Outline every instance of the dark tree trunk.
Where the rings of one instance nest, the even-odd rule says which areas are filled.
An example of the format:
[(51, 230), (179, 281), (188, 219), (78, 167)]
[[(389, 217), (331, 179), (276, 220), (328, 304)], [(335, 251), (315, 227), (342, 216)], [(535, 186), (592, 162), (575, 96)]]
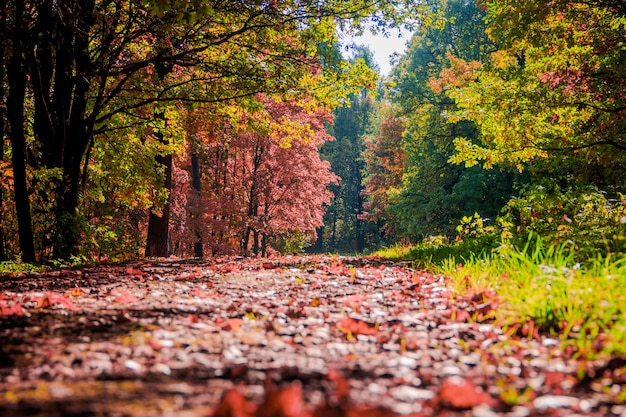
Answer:
[[(165, 172), (165, 180), (163, 186), (168, 192), (167, 200), (160, 215), (158, 215), (152, 211), (150, 212), (148, 226), (148, 230), (145, 255), (149, 257), (166, 257), (170, 255), (169, 244), (169, 231), (170, 205), (172, 190), (172, 155), (157, 156), (156, 162), (164, 166)], [(172, 64), (155, 64), (157, 82), (164, 79), (173, 69)], [(167, 142), (163, 132), (159, 131), (155, 133), (156, 138), (163, 143)], [(166, 119), (164, 112), (156, 112), (154, 118), (162, 120), (165, 125)]]
[[(9, 86), (7, 101), (7, 117), (9, 128), (9, 136), (12, 148), (12, 157), (14, 180), (15, 201), (18, 225), (18, 236), (22, 260), (29, 262), (35, 262), (35, 255), (30, 206), (27, 184), (26, 169), (26, 148), (24, 124), (26, 86), (27, 82), (25, 63), (24, 57), (26, 45), (24, 41), (17, 33), (13, 33), (13, 45), (7, 68), (7, 78)], [(24, 6), (22, 2), (16, 2), (15, 11), (14, 32), (18, 32), (24, 18)]]
[(31, 77), (34, 107), (33, 122), (33, 132), (41, 148), (40, 164), (35, 168), (52, 169), (61, 169), (62, 176), (50, 183), (50, 192), (55, 196), (53, 213), (55, 221), (52, 233), (53, 257), (66, 258), (77, 254), (80, 241), (78, 210), (86, 164), (85, 157), (88, 148), (93, 139), (94, 117), (87, 117), (88, 100), (90, 85), (89, 80), (93, 78), (95, 68), (89, 53), (89, 35), (85, 29), (92, 25), (95, 2), (91, 0), (82, 1), (80, 6), (49, 0), (40, 2), (37, 8), (37, 17), (32, 31), (37, 47), (28, 59), (28, 72)]
[[(149, 216), (147, 242), (145, 255), (148, 257), (165, 257), (169, 256), (169, 229), (170, 207), (170, 194), (159, 216), (155, 212), (151, 211)], [(170, 192), (172, 188), (172, 155), (166, 155), (157, 157), (157, 162), (165, 167), (165, 178), (164, 187)]]
[[(7, 259), (6, 242), (4, 230), (4, 226), (2, 222), (4, 218), (3, 190), (0, 186), (0, 261), (6, 261)], [(5, 134), (6, 110), (4, 106), (0, 106), (0, 161), (4, 161), (4, 146)], [(0, 101), (4, 102), (6, 93), (4, 80), (5, 76), (5, 51), (3, 47), (0, 51)], [(0, 12), (0, 33), (3, 36), (7, 33), (6, 28), (6, 18), (3, 8)], [(3, 181), (2, 177), (0, 175), (0, 181)]]
[(357, 210), (355, 223), (356, 241), (356, 252), (360, 254), (364, 251), (365, 247), (365, 238), (363, 228), (363, 222), (360, 217), (363, 212), (363, 197), (361, 192), (357, 196)]
[[(200, 163), (197, 154), (192, 152), (191, 157), (192, 185), (192, 189), (197, 193), (198, 205), (196, 208), (197, 212), (194, 214), (200, 218), (202, 218), (201, 191), (201, 172)], [(203, 258), (204, 255), (203, 250), (203, 242), (201, 230), (195, 230), (196, 239), (198, 239), (194, 243), (194, 256), (198, 258)]]
[(321, 227), (316, 228), (316, 240), (314, 244), (310, 249), (313, 253), (323, 253), (324, 247), (323, 236), (324, 238), (324, 226), (319, 226)]

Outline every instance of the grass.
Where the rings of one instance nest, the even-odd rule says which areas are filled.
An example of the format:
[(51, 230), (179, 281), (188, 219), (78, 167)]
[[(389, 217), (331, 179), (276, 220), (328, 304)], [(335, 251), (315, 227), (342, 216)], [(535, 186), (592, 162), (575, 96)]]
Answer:
[[(495, 312), (495, 319), (509, 331), (535, 337), (540, 333), (560, 338), (565, 346), (570, 346), (577, 355), (588, 359), (603, 354), (626, 354), (626, 259), (610, 260), (599, 258), (580, 263), (575, 260), (574, 252), (569, 245), (556, 246), (546, 245), (539, 239), (532, 239), (522, 249), (506, 246), (473, 254), (458, 250), (464, 248), (456, 244), (446, 249), (438, 248), (438, 255), (419, 247), (403, 250), (397, 249), (380, 252), (379, 256), (407, 260), (414, 256), (428, 255), (426, 263), (452, 278), (455, 292), (460, 293), (477, 288), (489, 288), (495, 290), (501, 304)], [(425, 264), (423, 257), (420, 261), (413, 259), (418, 265)]]

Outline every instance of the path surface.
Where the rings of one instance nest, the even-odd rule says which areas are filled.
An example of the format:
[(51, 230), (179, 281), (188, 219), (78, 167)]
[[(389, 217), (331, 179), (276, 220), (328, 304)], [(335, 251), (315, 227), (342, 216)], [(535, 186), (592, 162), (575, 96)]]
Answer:
[(278, 260), (223, 259), (210, 261), (156, 261), (0, 278), (0, 416), (212, 416), (225, 392), (230, 392), (217, 411), (217, 416), (296, 417), (307, 415), (336, 416), (516, 416), (626, 415), (616, 396), (623, 389), (625, 364), (619, 361), (583, 365), (589, 377), (581, 380), (577, 377), (582, 366), (553, 339), (543, 337), (538, 340), (507, 336), (490, 322), (469, 323), (467, 317), (497, 307), (488, 294), (475, 294), (470, 298), (452, 298), (445, 278), (374, 260), (331, 257), (289, 257)]

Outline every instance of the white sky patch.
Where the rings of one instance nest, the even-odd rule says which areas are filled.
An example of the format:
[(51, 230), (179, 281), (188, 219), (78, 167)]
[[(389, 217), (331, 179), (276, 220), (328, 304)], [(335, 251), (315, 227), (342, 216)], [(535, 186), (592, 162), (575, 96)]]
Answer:
[[(383, 76), (387, 76), (390, 72), (392, 68), (391, 56), (395, 53), (402, 55), (406, 52), (408, 42), (411, 36), (411, 32), (404, 30), (392, 29), (387, 37), (381, 34), (374, 35), (368, 31), (361, 36), (349, 36), (344, 34), (341, 38), (344, 45), (352, 43), (359, 45), (366, 45), (371, 50)], [(344, 49), (343, 53), (347, 56), (352, 54), (351, 50), (346, 52)]]

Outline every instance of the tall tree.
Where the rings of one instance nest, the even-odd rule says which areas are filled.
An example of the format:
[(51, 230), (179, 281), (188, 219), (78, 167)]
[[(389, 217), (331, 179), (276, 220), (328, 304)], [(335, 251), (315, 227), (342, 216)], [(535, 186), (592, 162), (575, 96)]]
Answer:
[[(341, 178), (339, 184), (330, 186), (334, 196), (325, 217), (325, 232), (319, 233), (317, 247), (324, 250), (335, 250), (360, 253), (365, 249), (365, 242), (362, 217), (363, 211), (363, 176), (364, 162), (363, 158), (364, 142), (362, 137), (369, 125), (369, 120), (375, 108), (370, 89), (363, 89), (357, 94), (351, 95), (349, 104), (334, 111), (335, 120), (331, 130), (335, 140), (324, 145), (322, 152), (324, 158), (330, 162), (333, 172)], [(371, 51), (365, 47), (361, 46), (355, 48), (352, 60), (361, 62), (370, 68), (378, 70)], [(323, 245), (320, 241), (326, 241)]]
[(390, 92), (390, 97), (400, 108), (400, 116), (406, 124), (402, 149), (406, 154), (406, 165), (401, 189), (389, 196), (387, 210), (399, 224), (397, 228), (404, 236), (416, 241), (429, 235), (443, 235), (454, 236), (456, 224), (461, 217), (478, 211), (487, 216), (493, 216), (505, 203), (510, 191), (511, 181), (506, 173), (486, 173), (479, 169), (467, 169), (449, 161), (454, 153), (454, 139), (463, 136), (470, 143), (478, 140), (479, 132), (473, 123), (463, 120), (450, 121), (447, 116), (455, 112), (457, 104), (440, 89), (434, 88), (431, 80), (456, 61), (457, 57), (479, 61), (487, 58), (496, 48), (485, 32), (484, 13), (474, 3), (460, 0), (439, 1), (432, 11), (432, 21), (418, 29), (411, 40), (406, 54), (392, 72), (393, 87)]
[(527, 164), (533, 164), (535, 169), (549, 169), (553, 176), (569, 172), (584, 182), (590, 181), (600, 185), (623, 185), (626, 165), (626, 101), (623, 92), (626, 87), (626, 52), (623, 48), (625, 9), (621, 1), (583, 1), (527, 2), (523, 5), (510, 1), (486, 1), (488, 32), (501, 46), (488, 60), (479, 63), (461, 60), (440, 76), (448, 95), (458, 103), (459, 112), (450, 117), (474, 121), (481, 130), (481, 143), (469, 143), (461, 137), (456, 142), (457, 160), (470, 165), (480, 163), (488, 167), (503, 163), (523, 168)]

